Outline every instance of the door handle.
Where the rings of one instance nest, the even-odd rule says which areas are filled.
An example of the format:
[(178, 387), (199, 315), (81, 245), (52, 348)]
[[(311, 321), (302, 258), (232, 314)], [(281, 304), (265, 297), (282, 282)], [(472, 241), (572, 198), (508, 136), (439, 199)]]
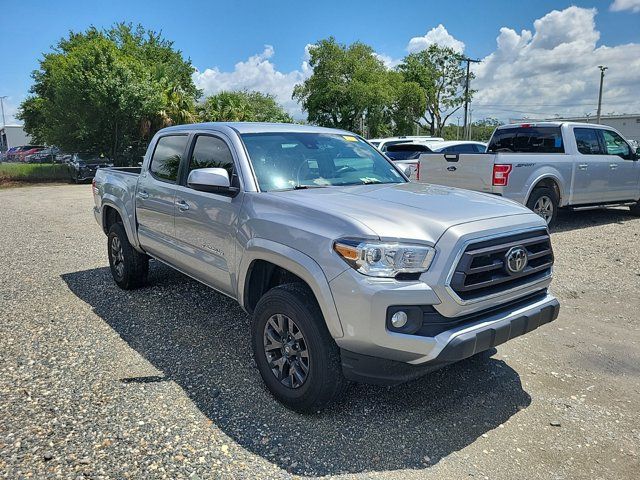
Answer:
[(149, 195), (145, 190), (138, 192), (138, 197), (142, 199), (146, 199), (150, 196)]
[(614, 170), (618, 168), (618, 165), (614, 163), (613, 163), (609, 165), (610, 167), (610, 169)]
[(186, 211), (190, 208), (188, 203), (183, 200), (180, 200), (176, 202), (176, 205), (180, 211)]
[(588, 164), (579, 164), (578, 166), (579, 170), (587, 170), (588, 166)]

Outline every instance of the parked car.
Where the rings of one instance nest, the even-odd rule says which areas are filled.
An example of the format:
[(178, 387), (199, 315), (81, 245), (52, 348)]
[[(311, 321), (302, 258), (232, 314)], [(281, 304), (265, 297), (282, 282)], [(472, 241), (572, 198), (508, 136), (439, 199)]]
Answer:
[(47, 147), (34, 153), (30, 154), (25, 157), (25, 161), (28, 163), (55, 163), (56, 157), (60, 151), (57, 147)]
[(34, 153), (46, 147), (42, 146), (25, 145), (23, 146), (15, 147), (9, 150), (7, 157), (7, 161), (12, 162), (20, 162), (24, 160), (26, 156)]
[(582, 209), (624, 205), (629, 206), (634, 214), (640, 215), (640, 170), (639, 153), (613, 128), (603, 125), (567, 122), (545, 122), (530, 124), (515, 124), (498, 127), (494, 132), (485, 154), (467, 154), (449, 153), (442, 155), (422, 155), (413, 170), (416, 180), (491, 193), (514, 200), (527, 206), (544, 218), (548, 225), (552, 225), (556, 219), (559, 207), (569, 207)]
[(113, 163), (103, 155), (90, 153), (74, 153), (69, 163), (72, 179), (76, 184), (93, 178), (98, 168), (113, 167)]
[(438, 153), (486, 153), (487, 144), (482, 142), (470, 141), (443, 141), (431, 146), (431, 151)]
[(403, 160), (418, 159), (421, 154), (429, 153), (432, 152), (431, 148), (424, 143), (416, 141), (410, 141), (410, 142), (391, 145), (387, 146), (385, 153), (389, 158), (395, 161), (398, 160)]
[(153, 137), (141, 168), (104, 168), (97, 171), (93, 184), (95, 218), (107, 236), (106, 244), (113, 281), (124, 290), (144, 285), (150, 256), (237, 300), (253, 318), (246, 339), (251, 342), (258, 371), (271, 393), (291, 409), (313, 413), (341, 397), (348, 380), (391, 385), (414, 379), (438, 367), (472, 356), (556, 319), (560, 304), (548, 291), (554, 255), (544, 220), (519, 204), (488, 194), (409, 182), (397, 165), (358, 136), (346, 131), (302, 125), (247, 123), (206, 123), (164, 128)]
[(367, 141), (383, 152), (386, 152), (389, 146), (399, 144), (406, 143), (414, 141), (418, 141), (426, 143), (437, 142), (445, 141), (442, 137), (422, 136), (397, 136), (399, 137), (377, 138), (371, 139)]

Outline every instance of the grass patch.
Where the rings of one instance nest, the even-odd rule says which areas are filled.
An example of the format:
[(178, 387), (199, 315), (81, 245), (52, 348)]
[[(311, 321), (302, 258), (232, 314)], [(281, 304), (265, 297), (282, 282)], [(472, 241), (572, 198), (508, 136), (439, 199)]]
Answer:
[(71, 177), (69, 167), (65, 164), (32, 164), (10, 163), (0, 163), (0, 184), (8, 184), (16, 182), (34, 183), (55, 182), (68, 182)]

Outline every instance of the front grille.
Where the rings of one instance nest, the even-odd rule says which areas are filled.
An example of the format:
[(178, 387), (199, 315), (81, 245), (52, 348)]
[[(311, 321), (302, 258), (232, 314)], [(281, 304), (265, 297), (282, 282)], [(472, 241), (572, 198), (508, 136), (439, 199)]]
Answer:
[[(463, 300), (473, 300), (536, 282), (550, 275), (554, 259), (549, 235), (546, 230), (539, 230), (473, 243), (467, 246), (452, 276), (450, 286), (457, 295)], [(514, 247), (523, 247), (527, 254), (527, 265), (521, 272), (513, 273), (507, 269), (506, 260), (506, 255)]]

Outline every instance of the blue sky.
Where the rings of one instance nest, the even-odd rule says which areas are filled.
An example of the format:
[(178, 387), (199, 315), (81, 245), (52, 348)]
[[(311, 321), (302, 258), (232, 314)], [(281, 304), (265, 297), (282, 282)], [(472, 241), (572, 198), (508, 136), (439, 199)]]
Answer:
[[(590, 45), (582, 51), (586, 64), (600, 47), (600, 57), (607, 58), (602, 49), (640, 43), (640, 12), (640, 0), (616, 0), (618, 12), (610, 10), (614, 0), (569, 2), (563, 1), (421, 1), (389, 2), (373, 0), (356, 2), (248, 1), (141, 2), (116, 0), (107, 2), (60, 0), (50, 2), (1, 0), (0, 5), (2, 15), (0, 33), (3, 47), (0, 56), (0, 95), (8, 95), (7, 110), (10, 116), (27, 93), (31, 82), (30, 73), (43, 53), (70, 30), (82, 30), (91, 25), (105, 28), (118, 21), (140, 23), (148, 28), (159, 30), (190, 58), (201, 73), (209, 69), (210, 75), (198, 77), (199, 84), (208, 94), (237, 84), (242, 88), (258, 88), (274, 94), (292, 111), (297, 107), (288, 98), (290, 85), (308, 75), (303, 66), (306, 45), (331, 35), (346, 43), (360, 40), (369, 44), (392, 64), (406, 54), (410, 39), (423, 37), (431, 30), (442, 25), (440, 30), (464, 45), (464, 52), (472, 57), (487, 58), (498, 50), (496, 40), (504, 26), (519, 35), (523, 29), (532, 32), (535, 44), (536, 28), (534, 22), (555, 10), (567, 12), (555, 27), (548, 27), (554, 37), (565, 22), (572, 23), (577, 16), (584, 25), (576, 25), (574, 38), (558, 38), (559, 43), (585, 42)], [(501, 68), (494, 68), (490, 77), (479, 71), (479, 86), (490, 91), (500, 79)], [(541, 52), (530, 47), (519, 54), (523, 64)], [(262, 85), (259, 79), (247, 80), (254, 70), (261, 76), (274, 75), (273, 79)], [(583, 88), (585, 108), (591, 98), (592, 88), (590, 84)], [(482, 100), (488, 105), (495, 105), (501, 94), (495, 93)], [(553, 100), (551, 96), (542, 105), (562, 104), (564, 99)], [(583, 101), (573, 97), (568, 106), (582, 106)], [(515, 95), (508, 104), (526, 103)], [(621, 110), (624, 100), (619, 100), (614, 110)], [(237, 63), (242, 61), (246, 68), (237, 71)], [(540, 32), (537, 43), (550, 33)], [(634, 50), (622, 52), (620, 56), (635, 54)], [(507, 80), (519, 78), (516, 70)], [(594, 25), (587, 25), (589, 14)], [(579, 10), (566, 9), (575, 4)], [(480, 96), (478, 111), (483, 110)], [(585, 75), (576, 69), (576, 77)], [(497, 114), (486, 109), (488, 115)]]

